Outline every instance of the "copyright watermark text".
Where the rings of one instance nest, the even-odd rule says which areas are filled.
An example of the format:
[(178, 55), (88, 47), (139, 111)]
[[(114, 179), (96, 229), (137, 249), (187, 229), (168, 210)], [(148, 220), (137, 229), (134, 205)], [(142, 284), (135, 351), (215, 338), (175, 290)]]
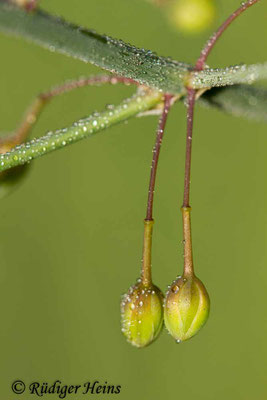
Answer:
[(13, 393), (18, 394), (26, 393), (30, 395), (34, 395), (40, 397), (51, 394), (57, 394), (60, 399), (65, 399), (69, 395), (77, 394), (82, 395), (112, 394), (116, 395), (121, 393), (121, 385), (109, 384), (106, 380), (105, 382), (101, 382), (97, 380), (92, 381), (88, 381), (84, 383), (75, 385), (73, 384), (70, 385), (62, 383), (60, 380), (57, 380), (52, 383), (42, 382), (32, 382), (27, 385), (21, 380), (15, 380), (11, 386)]

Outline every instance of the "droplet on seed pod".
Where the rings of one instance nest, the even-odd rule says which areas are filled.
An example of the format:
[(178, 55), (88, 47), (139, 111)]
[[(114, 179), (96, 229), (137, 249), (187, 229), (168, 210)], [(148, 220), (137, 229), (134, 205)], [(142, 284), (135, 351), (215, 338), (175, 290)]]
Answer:
[(166, 328), (178, 343), (189, 339), (195, 335), (205, 323), (208, 318), (210, 306), (209, 296), (204, 285), (195, 275), (189, 276), (184, 275), (173, 282), (173, 283), (168, 290), (164, 305), (164, 320)]
[(128, 342), (135, 346), (140, 348), (148, 345), (154, 341), (158, 336), (162, 329), (163, 323), (163, 295), (159, 288), (152, 284), (150, 285), (144, 285), (139, 279), (136, 284), (130, 288), (128, 292), (123, 297), (121, 303), (121, 319), (122, 331)]

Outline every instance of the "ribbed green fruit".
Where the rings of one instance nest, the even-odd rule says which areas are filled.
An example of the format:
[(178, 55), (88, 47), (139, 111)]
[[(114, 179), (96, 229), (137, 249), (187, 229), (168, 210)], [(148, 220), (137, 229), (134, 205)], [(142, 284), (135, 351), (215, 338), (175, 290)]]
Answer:
[(195, 335), (206, 322), (209, 314), (210, 304), (209, 296), (202, 282), (198, 278), (193, 275), (192, 277), (179, 277), (171, 286), (167, 292), (164, 307), (164, 320), (166, 328), (178, 343), (189, 339)]
[(141, 348), (146, 346), (153, 342), (158, 337), (163, 325), (163, 295), (159, 288), (151, 284), (150, 286), (144, 286), (141, 281), (138, 281), (136, 285), (132, 286), (129, 290), (123, 297), (121, 304), (121, 319), (122, 331), (128, 342), (137, 347)]

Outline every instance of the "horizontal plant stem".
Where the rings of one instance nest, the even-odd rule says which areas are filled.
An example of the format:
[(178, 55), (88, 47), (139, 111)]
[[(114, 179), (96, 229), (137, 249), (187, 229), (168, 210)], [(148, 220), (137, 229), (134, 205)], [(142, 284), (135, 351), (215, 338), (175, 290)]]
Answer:
[(28, 13), (17, 7), (6, 3), (0, 0), (0, 31), (9, 34), (23, 37), (52, 51), (56, 51), (91, 64), (93, 64), (118, 75), (133, 79), (142, 84), (162, 90), (166, 92), (172, 91), (179, 94), (184, 85), (183, 80), (185, 76), (190, 68), (189, 64), (180, 63), (167, 58), (159, 57), (150, 51), (134, 47), (121, 41), (69, 23), (57, 17), (50, 15), (39, 9), (32, 13)]
[(111, 72), (134, 80), (142, 84), (161, 90), (166, 93), (175, 94), (180, 94), (184, 87), (189, 84), (193, 89), (230, 85), (241, 83), (250, 83), (259, 79), (265, 79), (267, 75), (267, 63), (249, 66), (238, 66), (221, 69), (208, 69), (198, 72), (193, 72), (194, 67), (189, 64), (158, 56), (149, 50), (140, 49), (126, 43), (67, 22), (38, 9), (34, 12), (29, 13), (15, 6), (0, 0), (0, 32), (25, 38), (52, 51), (58, 52), (97, 66)]
[(8, 153), (0, 155), (0, 172), (16, 166), (21, 165), (55, 150), (62, 148), (68, 145), (91, 136), (103, 130), (128, 119), (140, 113), (148, 110), (154, 107), (162, 101), (162, 93), (150, 90), (139, 90), (138, 93), (132, 97), (123, 101), (120, 105), (107, 109), (101, 113), (96, 113), (87, 118), (81, 120), (75, 123), (70, 127), (53, 132), (50, 132), (44, 136), (21, 145), (17, 146)]
[(227, 86), (230, 85), (240, 84), (242, 83), (251, 84), (256, 81), (260, 80), (267, 79), (267, 62), (262, 64), (246, 65), (240, 65), (228, 67), (224, 69), (206, 69), (199, 71), (192, 72), (188, 83), (191, 88), (198, 89)]
[[(102, 117), (105, 119), (106, 114), (111, 111), (105, 111), (96, 117), (90, 117), (86, 120), (81, 120), (81, 126), (73, 125), (73, 127), (60, 130), (54, 133), (49, 134), (34, 140), (14, 149), (11, 153), (3, 154), (0, 159), (0, 171), (6, 170), (15, 166), (20, 165), (53, 151), (61, 148), (68, 144), (74, 143), (78, 140), (86, 138), (106, 128), (152, 108), (162, 101), (162, 94), (154, 92), (150, 94), (142, 95), (140, 102), (134, 97), (126, 102), (128, 109), (120, 110), (124, 103), (114, 108), (114, 113), (113, 118), (108, 120), (108, 125), (96, 126), (92, 125), (92, 119), (97, 120)], [(267, 121), (267, 90), (262, 88), (256, 88), (245, 85), (238, 85), (238, 86), (219, 88), (214, 88), (204, 93), (197, 102), (201, 105), (211, 107), (235, 116), (240, 116), (261, 121)], [(83, 121), (91, 128), (84, 133)], [(59, 140), (55, 143), (55, 135), (59, 135)]]

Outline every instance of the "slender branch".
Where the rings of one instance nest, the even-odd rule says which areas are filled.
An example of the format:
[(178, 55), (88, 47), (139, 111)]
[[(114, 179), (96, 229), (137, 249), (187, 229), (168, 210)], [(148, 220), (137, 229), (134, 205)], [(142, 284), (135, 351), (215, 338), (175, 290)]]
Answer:
[(187, 90), (187, 124), (186, 147), (185, 167), (184, 186), (184, 197), (182, 209), (183, 231), (184, 260), (184, 267), (183, 274), (184, 278), (189, 278), (194, 276), (193, 258), (192, 249), (191, 220), (190, 214), (191, 212), (191, 208), (189, 204), (190, 196), (190, 189), (191, 167), (192, 145), (193, 124), (194, 112), (196, 97), (196, 90), (189, 88)]
[(122, 83), (129, 86), (133, 84), (137, 85), (137, 82), (131, 79), (118, 76), (110, 75), (94, 75), (96, 76), (91, 76), (87, 78), (81, 78), (77, 80), (68, 81), (61, 85), (55, 87), (48, 91), (41, 94), (40, 95), (43, 99), (47, 100), (51, 98), (73, 90), (74, 89), (81, 88), (86, 86), (101, 85), (109, 83), (113, 85), (120, 83)]
[[(240, 7), (230, 15), (213, 35), (209, 39), (201, 52), (200, 56), (197, 61), (195, 67), (196, 72), (203, 71), (207, 59), (210, 53), (219, 39), (226, 30), (235, 20), (238, 17), (245, 11), (258, 2), (260, 0), (249, 0), (242, 3)], [(242, 82), (252, 83), (253, 80), (259, 79), (260, 72), (259, 71), (263, 68), (258, 66), (250, 66), (248, 67), (244, 66), (230, 67), (231, 71), (228, 71), (228, 73), (218, 77), (218, 84), (213, 84), (209, 86), (215, 87), (214, 86), (232, 85), (235, 83), (241, 83), (240, 79), (245, 79)], [(267, 77), (267, 71), (264, 66), (262, 73), (262, 77)], [(198, 82), (206, 78), (202, 77), (198, 74), (197, 78)], [(229, 78), (229, 72), (235, 76), (234, 80)], [(212, 76), (214, 71), (217, 74), (220, 70), (212, 71)], [(236, 79), (239, 79), (239, 82), (235, 82)], [(191, 86), (195, 86), (193, 81)], [(216, 78), (213, 76), (213, 81)], [(258, 72), (255, 71), (257, 68)]]
[[(193, 81), (190, 83), (193, 85), (188, 87), (187, 91), (188, 95), (187, 122), (187, 128), (186, 151), (185, 171), (184, 190), (184, 198), (183, 207), (190, 207), (189, 203), (190, 187), (191, 159), (192, 147), (192, 143), (193, 121), (195, 101), (196, 91), (191, 87), (194, 86)], [(232, 13), (213, 35), (211, 37), (208, 41), (201, 53), (197, 61), (195, 66), (195, 70), (198, 75), (198, 79), (200, 80), (199, 75), (201, 73), (204, 68), (206, 60), (211, 51), (214, 47), (218, 40), (221, 36), (234, 20), (250, 7), (258, 2), (260, 0), (250, 0), (242, 4), (236, 11)], [(245, 69), (247, 73), (248, 67), (241, 69), (241, 73), (244, 73)], [(220, 83), (224, 79), (220, 77)], [(253, 79), (252, 75), (250, 79)]]
[[(211, 107), (235, 116), (242, 116), (249, 119), (253, 119), (267, 122), (267, 90), (262, 88), (256, 88), (244, 85), (233, 87), (215, 88), (205, 92), (198, 101), (199, 104), (206, 107)], [(21, 148), (17, 148), (12, 151), (12, 155), (15, 159), (10, 161), (10, 155), (3, 155), (0, 161), (0, 171), (9, 169), (17, 165), (21, 165), (34, 159), (65, 146), (65, 145), (59, 143), (55, 146), (43, 147), (48, 137), (44, 136), (31, 142), (24, 143), (24, 152), (27, 148), (27, 156), (25, 159), (21, 158)], [(160, 103), (161, 99), (160, 94), (159, 97), (153, 106), (149, 107), (146, 102), (140, 104), (140, 110), (133, 115), (142, 115), (147, 110), (153, 109), (153, 107)], [(75, 143), (75, 140), (70, 141), (71, 135), (68, 144)], [(53, 143), (53, 136), (51, 136), (49, 143)], [(84, 137), (79, 136), (79, 139), (83, 139), (89, 136), (85, 135)], [(96, 133), (102, 131), (99, 129), (91, 133)], [(33, 156), (29, 156), (32, 151)], [(69, 128), (65, 129), (67, 133)], [(113, 122), (109, 125), (112, 126)], [(19, 157), (20, 159), (18, 164)]]
[(77, 80), (69, 81), (66, 82), (61, 85), (57, 86), (46, 92), (39, 94), (30, 107), (17, 130), (16, 130), (15, 134), (0, 139), (0, 144), (3, 143), (8, 142), (9, 148), (10, 149), (15, 146), (21, 144), (28, 136), (30, 132), (44, 108), (47, 103), (53, 98), (60, 95), (85, 86), (101, 85), (109, 83), (112, 84), (122, 83), (126, 85), (137, 84), (133, 80), (126, 78), (109, 75), (97, 75), (86, 78), (81, 78)]
[(151, 269), (152, 245), (152, 237), (154, 220), (153, 219), (153, 203), (154, 199), (155, 185), (158, 163), (161, 146), (167, 119), (170, 108), (172, 104), (173, 96), (169, 95), (165, 95), (162, 113), (160, 117), (157, 131), (156, 136), (155, 144), (153, 148), (153, 156), (152, 160), (150, 178), (148, 195), (147, 208), (146, 218), (144, 221), (144, 243), (143, 248), (142, 269), (141, 276), (142, 282), (144, 286), (148, 287), (152, 284)]
[(158, 163), (160, 151), (168, 114), (169, 110), (170, 110), (172, 97), (171, 95), (164, 95), (164, 105), (162, 113), (160, 118), (158, 127), (157, 131), (155, 144), (153, 150), (153, 155), (151, 169), (149, 186), (147, 206), (146, 220), (153, 220), (153, 203), (154, 199), (155, 185), (157, 170)]
[(190, 187), (191, 165), (192, 143), (193, 123), (194, 111), (195, 99), (195, 95), (196, 93), (194, 89), (188, 89), (188, 93), (187, 100), (188, 103), (187, 108), (187, 126), (186, 149), (185, 169), (184, 186), (184, 196), (183, 207), (190, 207), (189, 203)]
[(225, 69), (205, 69), (202, 71), (195, 71), (191, 73), (187, 85), (195, 89), (209, 88), (216, 87), (220, 87), (239, 84), (251, 84), (259, 80), (267, 79), (267, 63), (262, 64), (232, 66)]
[[(190, 213), (191, 210), (189, 201), (190, 197), (190, 188), (191, 166), (192, 144), (194, 110), (196, 97), (196, 90), (192, 88), (194, 82), (191, 82), (192, 86), (187, 88), (187, 126), (186, 149), (185, 169), (184, 188), (184, 197), (182, 209), (183, 223), (184, 251), (184, 276), (190, 276), (194, 275), (192, 248)], [(204, 68), (206, 60), (208, 56), (220, 37), (235, 19), (251, 6), (257, 3), (259, 0), (250, 0), (240, 6), (220, 27), (209, 40), (200, 55), (195, 66), (195, 71), (197, 71), (198, 75), (196, 79), (200, 80), (199, 75)]]
[(34, 159), (44, 155), (50, 152), (64, 147), (68, 145), (91, 136), (107, 128), (124, 121), (142, 112), (153, 108), (162, 101), (162, 94), (158, 92), (147, 90), (139, 90), (138, 93), (129, 99), (124, 100), (121, 104), (112, 109), (108, 109), (100, 113), (96, 113), (87, 118), (81, 120), (75, 123), (70, 127), (53, 132), (50, 132), (44, 136), (16, 147), (9, 152), (0, 156), (0, 171), (6, 170), (15, 166), (24, 164)]
[[(262, 88), (256, 88), (244, 85), (233, 87), (215, 88), (205, 92), (198, 101), (199, 104), (206, 107), (211, 107), (235, 116), (242, 116), (249, 119), (253, 119), (267, 122), (267, 90)], [(32, 151), (34, 159), (65, 146), (59, 143), (55, 146), (43, 147), (48, 137), (44, 136), (39, 138), (36, 144), (36, 140), (25, 143), (25, 152), (27, 147), (27, 158), (25, 160), (21, 156), (21, 148), (13, 149), (12, 154), (15, 160), (10, 160), (10, 155), (3, 155), (0, 161), (0, 171), (9, 169), (17, 165), (21, 165), (32, 160), (28, 157)], [(151, 109), (161, 102), (161, 98), (159, 94), (159, 98), (151, 108), (145, 102), (140, 105), (140, 110), (134, 115), (145, 114), (145, 111)], [(102, 131), (99, 129), (91, 133), (96, 133)], [(75, 143), (75, 139), (74, 141), (69, 141), (68, 144)], [(87, 137), (86, 135), (78, 139), (83, 139)], [(51, 137), (51, 141), (53, 144), (53, 137)], [(112, 122), (110, 126), (114, 125)], [(19, 157), (20, 159), (18, 164)]]
[(224, 32), (234, 20), (250, 7), (260, 1), (258, 0), (248, 0), (250, 1), (242, 2), (240, 7), (229, 16), (219, 28), (210, 38), (207, 42), (203, 49), (199, 58), (197, 61), (196, 66), (196, 70), (202, 70), (204, 67), (208, 56), (212, 50), (214, 46), (218, 40)]
[(191, 222), (191, 216), (190, 218), (191, 209), (189, 201), (190, 199), (190, 189), (191, 167), (192, 145), (193, 124), (194, 112), (196, 96), (196, 90), (189, 88), (187, 90), (187, 124), (186, 147), (185, 167), (184, 186), (184, 197), (182, 209), (183, 229), (184, 260), (184, 265), (183, 276), (186, 278), (192, 277), (194, 273), (192, 247)]

